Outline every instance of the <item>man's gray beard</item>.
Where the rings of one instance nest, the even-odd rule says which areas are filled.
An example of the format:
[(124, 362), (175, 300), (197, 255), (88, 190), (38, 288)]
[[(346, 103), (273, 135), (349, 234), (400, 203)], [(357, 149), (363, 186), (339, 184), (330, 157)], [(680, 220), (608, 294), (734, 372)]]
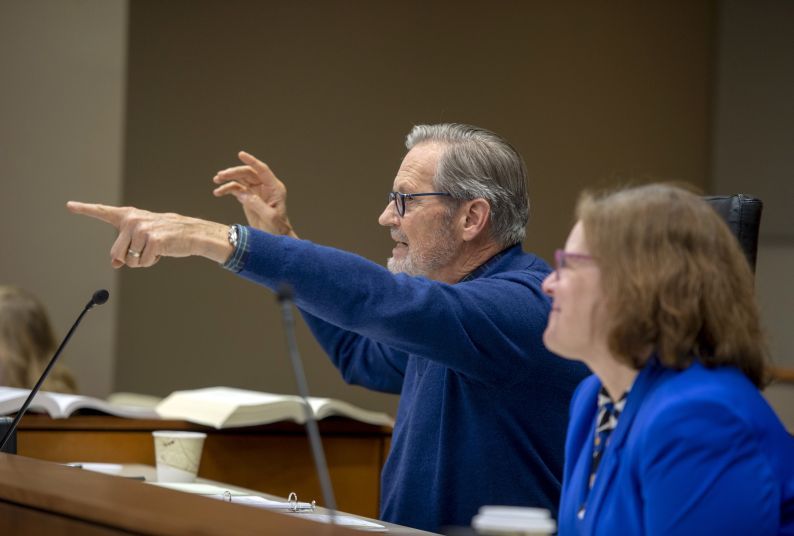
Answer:
[(446, 227), (443, 236), (438, 237), (434, 244), (430, 245), (429, 251), (420, 253), (408, 251), (407, 255), (402, 259), (388, 258), (387, 263), (387, 267), (393, 274), (402, 273), (413, 276), (419, 276), (430, 277), (430, 275), (449, 264), (456, 254), (456, 247)]
[(387, 260), (387, 267), (392, 274), (404, 273), (408, 275), (425, 275), (416, 272), (415, 264), (410, 256), (407, 256), (400, 260), (390, 257)]

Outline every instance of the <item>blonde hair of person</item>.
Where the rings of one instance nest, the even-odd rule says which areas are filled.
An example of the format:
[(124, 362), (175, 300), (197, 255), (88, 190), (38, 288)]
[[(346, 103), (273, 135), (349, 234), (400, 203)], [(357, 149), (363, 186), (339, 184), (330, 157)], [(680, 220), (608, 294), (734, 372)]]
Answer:
[[(30, 293), (19, 288), (8, 286), (0, 286), (0, 384), (11, 387), (32, 388), (46, 367), (56, 348), (56, 340), (46, 311), (39, 301)], [(42, 390), (66, 393), (77, 393), (76, 381), (68, 371), (56, 365), (42, 386)]]
[(586, 243), (599, 264), (608, 320), (608, 347), (615, 356), (637, 369), (642, 368), (654, 351), (664, 366), (685, 370), (695, 359), (708, 367), (731, 365), (738, 367), (756, 386), (761, 387), (767, 382), (767, 348), (760, 324), (758, 308), (754, 296), (753, 274), (737, 240), (724, 221), (708, 203), (700, 197), (673, 185), (653, 184), (597, 195), (586, 193), (579, 199), (576, 215), (583, 224)]

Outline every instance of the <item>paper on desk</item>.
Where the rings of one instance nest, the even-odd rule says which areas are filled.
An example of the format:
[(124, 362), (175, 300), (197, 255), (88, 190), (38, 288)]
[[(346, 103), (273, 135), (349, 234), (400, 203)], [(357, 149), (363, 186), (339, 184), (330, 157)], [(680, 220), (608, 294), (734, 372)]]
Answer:
[(152, 484), (171, 489), (204, 496), (233, 503), (262, 508), (277, 510), (296, 510), (300, 511), (313, 510), (313, 505), (309, 503), (272, 500), (242, 492), (211, 484), (195, 483), (162, 483), (152, 482)]
[[(151, 484), (171, 489), (200, 495), (233, 503), (275, 510), (283, 510), (303, 518), (324, 523), (332, 523), (330, 514), (305, 513), (300, 511), (312, 511), (312, 504), (303, 502), (293, 503), (286, 501), (276, 501), (215, 485), (198, 483), (165, 483), (149, 482)], [(388, 531), (385, 526), (348, 515), (337, 515), (333, 517), (336, 524), (365, 531), (382, 532)], [(296, 506), (299, 512), (289, 511)]]
[(219, 495), (223, 496), (227, 492), (233, 496), (243, 496), (248, 495), (247, 493), (234, 490), (230, 490), (224, 487), (209, 484), (197, 483), (181, 483), (159, 482), (149, 482), (150, 484), (175, 490), (200, 495), (204, 495), (208, 496)]
[(240, 504), (262, 508), (275, 510), (292, 511), (310, 511), (314, 509), (313, 505), (309, 503), (292, 501), (283, 501), (271, 500), (260, 496), (250, 495), (228, 495), (224, 493), (217, 495), (208, 495), (208, 497), (229, 502), (236, 504)]
[[(387, 530), (385, 526), (355, 517), (346, 515), (341, 515), (337, 514), (334, 518), (334, 523), (341, 526), (345, 526), (364, 531), (381, 532), (386, 532)], [(295, 515), (302, 518), (324, 523), (331, 523), (331, 516), (328, 514), (304, 513), (296, 513)]]
[[(222, 494), (220, 495), (207, 495), (209, 497), (230, 502), (236, 504), (240, 504), (273, 510), (279, 510), (286, 511), (302, 518), (324, 523), (331, 523), (331, 516), (327, 514), (305, 513), (313, 511), (313, 505), (309, 503), (270, 500), (263, 497), (250, 495), (242, 496), (231, 496)], [(366, 531), (383, 532), (387, 530), (385, 526), (347, 515), (335, 515), (334, 522), (339, 525)], [(296, 507), (298, 511), (294, 511)]]
[(84, 462), (71, 462), (66, 464), (67, 465), (90, 471), (114, 475), (121, 475), (123, 472), (123, 465), (119, 464)]

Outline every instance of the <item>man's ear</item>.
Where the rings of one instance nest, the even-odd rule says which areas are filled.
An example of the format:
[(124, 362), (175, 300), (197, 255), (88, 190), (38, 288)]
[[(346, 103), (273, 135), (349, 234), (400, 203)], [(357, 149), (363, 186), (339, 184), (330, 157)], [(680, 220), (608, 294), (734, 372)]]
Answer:
[(479, 198), (465, 202), (463, 208), (464, 210), (461, 216), (463, 219), (463, 233), (462, 237), (464, 241), (472, 241), (483, 233), (490, 219), (490, 205), (485, 199)]

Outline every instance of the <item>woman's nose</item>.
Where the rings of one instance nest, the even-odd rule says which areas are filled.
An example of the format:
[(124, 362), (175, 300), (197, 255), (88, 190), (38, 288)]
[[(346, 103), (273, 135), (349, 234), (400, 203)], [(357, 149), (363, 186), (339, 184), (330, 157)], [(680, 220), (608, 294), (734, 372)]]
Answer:
[(542, 283), (542, 289), (544, 293), (550, 296), (554, 296), (554, 287), (556, 286), (557, 278), (557, 274), (555, 270), (546, 277)]

